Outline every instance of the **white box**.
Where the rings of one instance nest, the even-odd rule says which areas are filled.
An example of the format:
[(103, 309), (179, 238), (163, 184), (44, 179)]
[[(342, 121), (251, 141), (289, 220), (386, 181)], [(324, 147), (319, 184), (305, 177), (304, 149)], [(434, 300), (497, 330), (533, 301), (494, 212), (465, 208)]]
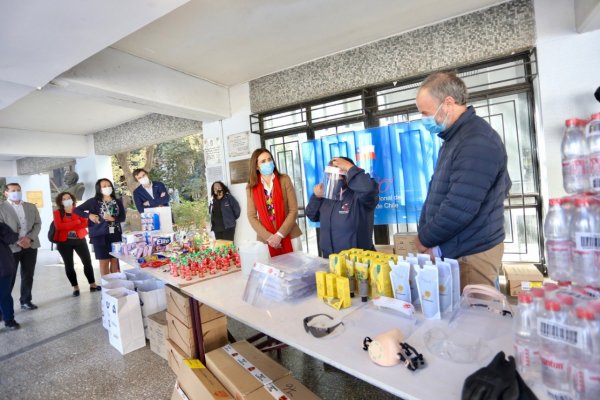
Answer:
[(110, 280), (103, 284), (102, 283), (101, 301), (102, 323), (104, 328), (107, 329), (109, 328), (108, 318), (109, 316), (108, 310), (108, 306), (106, 303), (106, 291), (119, 288), (125, 288), (130, 290), (134, 290), (134, 286), (133, 282), (125, 280), (117, 279), (113, 279), (115, 280)]
[(140, 348), (145, 347), (146, 343), (142, 319), (139, 297), (138, 293), (124, 288), (117, 288), (119, 289), (108, 290), (106, 294), (106, 304), (108, 305), (109, 317), (109, 340), (112, 346), (116, 348), (123, 355)]

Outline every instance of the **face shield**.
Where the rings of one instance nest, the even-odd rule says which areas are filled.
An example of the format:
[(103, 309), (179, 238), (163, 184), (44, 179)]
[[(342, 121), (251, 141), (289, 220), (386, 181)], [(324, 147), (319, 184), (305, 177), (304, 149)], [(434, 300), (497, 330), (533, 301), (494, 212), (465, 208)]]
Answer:
[(327, 166), (325, 169), (323, 179), (324, 194), (324, 198), (337, 201), (342, 199), (342, 192), (346, 185), (346, 171), (334, 166)]

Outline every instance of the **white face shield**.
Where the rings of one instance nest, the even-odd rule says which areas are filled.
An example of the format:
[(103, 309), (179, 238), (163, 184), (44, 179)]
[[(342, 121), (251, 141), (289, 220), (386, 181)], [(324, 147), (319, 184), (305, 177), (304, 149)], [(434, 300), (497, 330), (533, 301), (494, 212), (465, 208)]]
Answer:
[(342, 199), (342, 192), (346, 185), (346, 171), (334, 166), (327, 166), (325, 169), (323, 178), (324, 194), (324, 198), (337, 201)]

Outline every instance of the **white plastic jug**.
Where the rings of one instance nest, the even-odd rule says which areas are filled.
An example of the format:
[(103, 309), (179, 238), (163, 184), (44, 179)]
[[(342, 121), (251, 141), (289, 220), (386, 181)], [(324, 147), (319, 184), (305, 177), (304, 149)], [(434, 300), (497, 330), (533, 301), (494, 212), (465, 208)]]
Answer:
[(267, 246), (266, 244), (258, 241), (250, 241), (239, 245), (239, 250), (242, 272), (246, 278), (248, 277), (253, 267), (256, 262), (260, 262), (265, 263), (269, 261), (270, 257)]

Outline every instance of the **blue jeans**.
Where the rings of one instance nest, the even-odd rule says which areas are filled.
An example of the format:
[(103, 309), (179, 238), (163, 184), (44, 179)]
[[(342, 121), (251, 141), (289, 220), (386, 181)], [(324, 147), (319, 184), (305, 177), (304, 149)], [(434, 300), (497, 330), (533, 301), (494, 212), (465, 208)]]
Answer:
[(5, 322), (14, 319), (14, 306), (13, 299), (11, 293), (13, 275), (9, 275), (7, 276), (0, 277), (0, 310), (2, 314), (2, 318)]

